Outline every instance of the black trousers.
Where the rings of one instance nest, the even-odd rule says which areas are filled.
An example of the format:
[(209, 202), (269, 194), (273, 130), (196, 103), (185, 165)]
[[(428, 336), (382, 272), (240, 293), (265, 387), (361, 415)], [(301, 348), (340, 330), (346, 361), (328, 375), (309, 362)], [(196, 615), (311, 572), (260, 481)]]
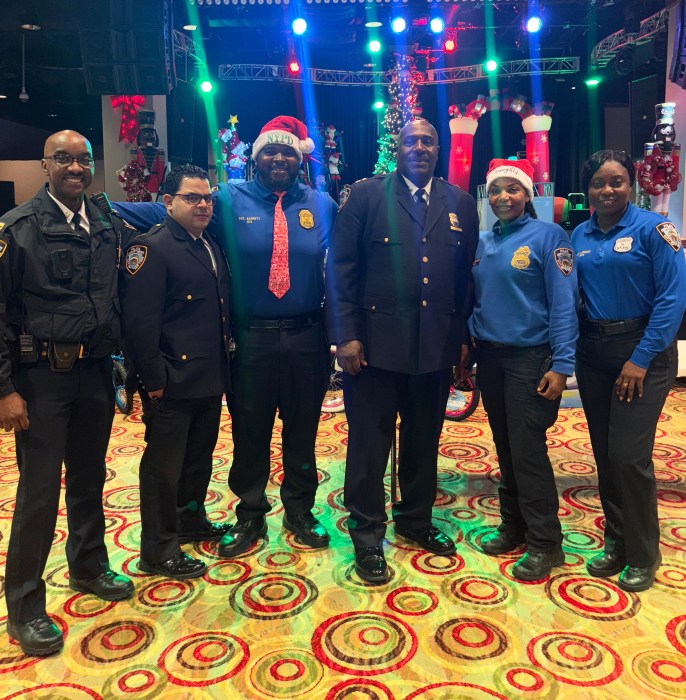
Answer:
[(402, 500), (393, 506), (393, 517), (396, 524), (408, 530), (420, 529), (431, 525), (432, 509), (436, 496), (438, 447), (450, 386), (450, 369), (418, 375), (391, 372), (368, 366), (356, 375), (343, 374), (344, 398), (349, 431), (344, 490), (344, 503), (350, 514), (348, 521), (349, 533), (355, 547), (379, 546), (385, 535), (386, 523), (384, 479), (398, 414), (400, 418), (398, 461), (398, 480)]
[(536, 389), (549, 364), (551, 350), (547, 345), (522, 348), (513, 346), (497, 347), (484, 343), (480, 347), (478, 357), (478, 382), (497, 452), (501, 475), (498, 489), (501, 515), (501, 528), (514, 535), (525, 535), (529, 551), (544, 551), (559, 548), (562, 540), (561, 526), (557, 515), (559, 504), (554, 476), (546, 445), (546, 430), (554, 424), (558, 414), (560, 399), (552, 401), (539, 396)]
[(103, 490), (105, 479), (105, 461), (114, 413), (114, 399), (110, 359), (87, 359), (77, 361), (70, 371), (61, 373), (52, 372), (47, 362), (41, 361), (35, 366), (18, 368), (12, 376), (17, 390), (27, 403), (30, 429), (16, 433), (19, 479), (6, 563), (5, 592), (9, 619), (17, 623), (26, 622), (46, 612), (46, 591), (43, 574), (54, 537), (61, 485), (62, 461), (65, 466), (65, 483), (68, 532), (66, 554), (70, 575), (85, 580), (93, 579), (109, 568), (108, 554), (104, 542), (105, 525), (103, 509)]
[(209, 397), (186, 399), (163, 398), (155, 407), (146, 399), (145, 414), (147, 447), (141, 460), (139, 473), (141, 506), (141, 558), (148, 563), (159, 563), (167, 560), (179, 551), (178, 531), (197, 532), (206, 521), (204, 501), (211, 476), (213, 452), (217, 442), (221, 412), (221, 395)]
[(619, 401), (615, 394), (615, 382), (623, 365), (629, 358), (643, 335), (643, 330), (611, 336), (582, 335), (578, 343), (576, 372), (580, 394), (586, 415), (598, 476), (599, 493), (605, 517), (605, 551), (625, 554), (627, 565), (639, 567), (650, 567), (658, 557), (659, 531), (656, 486), (652, 456), (657, 423), (668, 393), (676, 377), (676, 342), (652, 360), (643, 382), (644, 392), (642, 399), (635, 396), (630, 403)]
[(234, 450), (228, 481), (230, 489), (241, 499), (235, 511), (239, 521), (265, 515), (271, 508), (265, 496), (271, 461), (270, 443), (277, 409), (282, 422), (283, 478), (280, 490), (281, 500), (287, 513), (300, 514), (312, 510), (318, 483), (315, 454), (315, 444), (322, 403), (328, 385), (330, 369), (330, 350), (322, 322), (318, 321), (309, 326), (289, 330), (269, 329), (237, 329), (237, 352), (232, 365), (232, 390), (227, 399), (231, 415)]

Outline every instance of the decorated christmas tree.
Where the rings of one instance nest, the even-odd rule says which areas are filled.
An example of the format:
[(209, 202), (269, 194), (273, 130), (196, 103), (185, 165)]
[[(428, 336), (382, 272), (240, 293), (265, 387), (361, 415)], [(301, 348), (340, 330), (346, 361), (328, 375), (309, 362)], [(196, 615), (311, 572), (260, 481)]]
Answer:
[(418, 100), (418, 91), (417, 84), (423, 81), (423, 76), (416, 68), (413, 57), (396, 54), (394, 64), (389, 72), (391, 81), (388, 86), (389, 97), (383, 122), (383, 133), (379, 139), (378, 159), (374, 169), (374, 174), (386, 174), (394, 171), (396, 166), (398, 146), (398, 135), (403, 126), (417, 118), (422, 114), (422, 109)]

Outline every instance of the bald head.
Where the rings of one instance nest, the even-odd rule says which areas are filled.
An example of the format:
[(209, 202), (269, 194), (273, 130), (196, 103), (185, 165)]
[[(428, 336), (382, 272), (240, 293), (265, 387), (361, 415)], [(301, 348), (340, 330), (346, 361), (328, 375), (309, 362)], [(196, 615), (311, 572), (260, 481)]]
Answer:
[(76, 131), (64, 130), (51, 135), (45, 142), (42, 168), (48, 179), (48, 189), (55, 198), (71, 210), (76, 212), (80, 209), (85, 191), (92, 181), (93, 172), (91, 144), (85, 137)]
[(398, 149), (397, 168), (399, 172), (418, 187), (424, 187), (433, 176), (437, 160), (439, 148), (437, 131), (427, 120), (415, 120), (407, 124), (401, 129), (398, 139)]

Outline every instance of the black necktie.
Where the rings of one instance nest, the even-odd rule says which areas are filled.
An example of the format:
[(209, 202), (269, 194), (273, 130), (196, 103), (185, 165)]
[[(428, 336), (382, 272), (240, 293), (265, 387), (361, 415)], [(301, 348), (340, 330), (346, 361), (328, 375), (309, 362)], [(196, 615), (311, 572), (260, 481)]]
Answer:
[(217, 273), (216, 263), (214, 253), (211, 248), (207, 240), (201, 234), (200, 239), (201, 243), (202, 241), (203, 246), (209, 257), (211, 265), (212, 270), (216, 277)]
[(80, 228), (80, 224), (81, 218), (80, 213), (76, 213), (75, 212), (72, 218), (71, 223), (74, 229), (74, 231), (78, 232)]
[(420, 188), (415, 192), (415, 196), (416, 202), (423, 222), (425, 220), (428, 207), (427, 202), (425, 198), (426, 194), (425, 190)]

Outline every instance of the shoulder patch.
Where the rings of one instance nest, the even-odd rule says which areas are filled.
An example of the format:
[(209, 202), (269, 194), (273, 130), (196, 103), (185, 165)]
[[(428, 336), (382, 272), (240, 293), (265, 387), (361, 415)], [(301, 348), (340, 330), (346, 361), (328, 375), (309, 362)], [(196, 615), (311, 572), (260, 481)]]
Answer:
[(682, 248), (680, 237), (675, 225), (671, 222), (664, 222), (657, 225), (656, 229), (661, 237), (668, 243), (673, 250), (678, 251)]
[(346, 184), (342, 189), (339, 195), (339, 208), (343, 208), (349, 197), (351, 192), (351, 186)]
[(143, 266), (147, 257), (147, 246), (141, 245), (134, 245), (129, 248), (126, 254), (126, 261), (125, 265), (128, 272), (133, 275), (137, 273)]
[(5, 227), (5, 223), (4, 222), (0, 222), (0, 230), (1, 232), (4, 227)]
[[(0, 240), (0, 258), (2, 258), (8, 247), (8, 243), (4, 240)], [(4, 225), (0, 223), (0, 231)]]
[(569, 276), (573, 269), (573, 251), (569, 248), (559, 248), (554, 251), (554, 257), (556, 265), (565, 276)]

